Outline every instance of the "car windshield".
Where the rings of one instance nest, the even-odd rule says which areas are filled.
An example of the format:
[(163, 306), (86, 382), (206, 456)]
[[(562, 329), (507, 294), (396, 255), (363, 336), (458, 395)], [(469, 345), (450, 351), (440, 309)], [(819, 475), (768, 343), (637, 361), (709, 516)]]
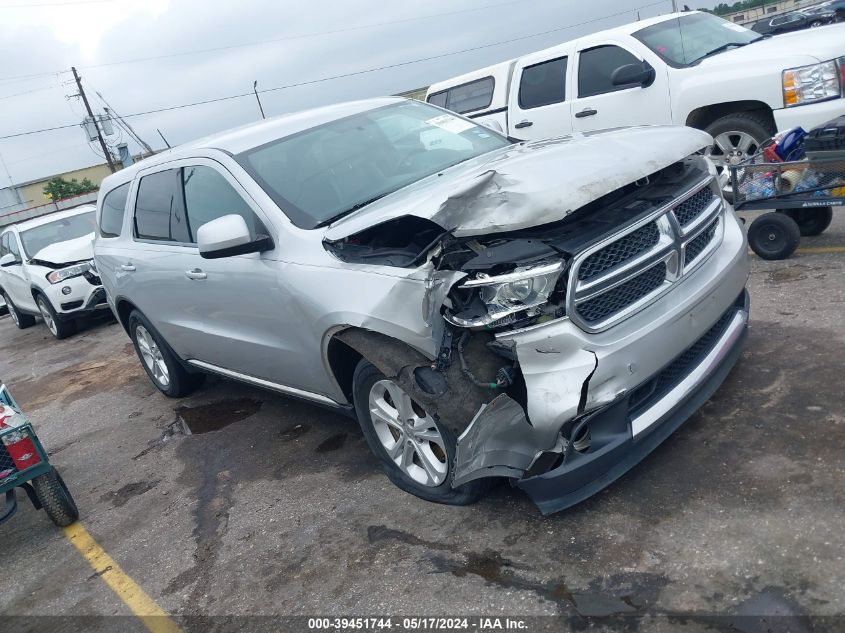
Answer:
[(760, 38), (759, 34), (744, 27), (707, 13), (693, 13), (668, 20), (637, 31), (633, 35), (671, 65), (678, 66), (688, 66), (710, 55), (750, 43)]
[(507, 138), (484, 127), (420, 102), (406, 101), (371, 110), (330, 122), (241, 153), (237, 158), (240, 163), (299, 228), (312, 229), (326, 224), (399, 189), (459, 163), (508, 145)]
[(91, 234), (96, 230), (94, 210), (63, 218), (21, 232), (20, 236), (23, 248), (27, 257), (31, 258), (44, 248), (53, 244), (78, 238)]

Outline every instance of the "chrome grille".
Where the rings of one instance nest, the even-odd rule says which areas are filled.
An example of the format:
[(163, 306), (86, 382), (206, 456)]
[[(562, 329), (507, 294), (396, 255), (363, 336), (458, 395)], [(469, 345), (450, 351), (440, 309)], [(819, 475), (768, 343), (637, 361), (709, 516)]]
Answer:
[(646, 296), (661, 286), (666, 279), (667, 267), (665, 262), (661, 262), (629, 280), (594, 298), (581, 303), (578, 308), (580, 316), (588, 323), (599, 322), (633, 304)]
[(684, 265), (685, 267), (692, 263), (705, 249), (711, 242), (716, 234), (719, 222), (718, 216), (700, 233), (694, 238), (687, 243), (684, 252)]
[(713, 201), (716, 196), (711, 187), (705, 187), (697, 192), (675, 207), (674, 212), (676, 218), (681, 227), (686, 227), (704, 212)]
[(588, 332), (602, 331), (642, 310), (704, 261), (706, 256), (721, 239), (723, 232), (723, 206), (713, 178), (708, 176), (638, 222), (575, 255), (567, 283), (567, 313), (572, 321)]
[(579, 268), (579, 279), (583, 281), (590, 279), (603, 272), (617, 265), (625, 262), (655, 246), (659, 240), (660, 233), (656, 222), (651, 222), (614, 242), (586, 258)]

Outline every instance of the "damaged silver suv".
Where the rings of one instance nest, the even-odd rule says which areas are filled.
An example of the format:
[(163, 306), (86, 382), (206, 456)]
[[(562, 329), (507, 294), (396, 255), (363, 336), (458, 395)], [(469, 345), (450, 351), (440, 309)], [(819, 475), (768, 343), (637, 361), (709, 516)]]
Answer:
[(713, 143), (706, 133), (683, 127), (645, 127), (565, 136), (538, 142), (519, 142), (431, 105), (394, 97), (337, 105), (285, 116), (213, 136), (158, 155), (106, 178), (99, 193), (95, 258), (111, 307), (127, 331), (150, 379), (166, 396), (185, 396), (209, 372), (350, 412), (357, 417), (369, 446), (395, 485), (422, 498), (443, 503), (470, 503), (482, 495), (492, 478), (507, 477), (547, 513), (563, 509), (597, 492), (642, 459), (709, 398), (738, 359), (748, 320), (746, 243), (741, 225), (721, 194), (713, 165), (699, 151)]

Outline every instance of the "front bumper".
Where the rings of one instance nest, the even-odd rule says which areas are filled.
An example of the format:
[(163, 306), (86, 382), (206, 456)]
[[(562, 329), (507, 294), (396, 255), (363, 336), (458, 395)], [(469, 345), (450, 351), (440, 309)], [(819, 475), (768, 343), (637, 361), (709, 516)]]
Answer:
[[(69, 320), (88, 316), (100, 310), (108, 308), (105, 292), (98, 277), (90, 273), (83, 276), (74, 277), (42, 289), (49, 299), (56, 313), (57, 318), (61, 320)], [(61, 291), (66, 287), (71, 289), (67, 295)]]
[(841, 98), (787, 108), (778, 109), (773, 111), (777, 131), (783, 131), (797, 127), (801, 127), (808, 131), (817, 126), (824, 124), (841, 115), (845, 114), (845, 98)]
[(577, 421), (590, 430), (591, 443), (589, 451), (581, 453), (569, 446), (562, 463), (551, 471), (517, 480), (516, 485), (526, 491), (544, 514), (560, 511), (589, 497), (613, 482), (649, 454), (710, 398), (726, 377), (740, 356), (746, 335), (749, 310), (748, 292), (744, 290), (738, 299), (700, 339), (653, 378), (639, 388), (624, 395), (611, 404), (587, 415)]

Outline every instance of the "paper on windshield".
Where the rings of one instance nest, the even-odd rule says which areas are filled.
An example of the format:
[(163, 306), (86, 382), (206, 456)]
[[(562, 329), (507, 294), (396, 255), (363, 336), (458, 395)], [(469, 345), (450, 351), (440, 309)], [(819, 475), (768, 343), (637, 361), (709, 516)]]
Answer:
[(459, 134), (475, 127), (477, 127), (474, 124), (448, 114), (444, 114), (427, 120), (424, 122), (429, 125), (435, 126), (455, 134)]

